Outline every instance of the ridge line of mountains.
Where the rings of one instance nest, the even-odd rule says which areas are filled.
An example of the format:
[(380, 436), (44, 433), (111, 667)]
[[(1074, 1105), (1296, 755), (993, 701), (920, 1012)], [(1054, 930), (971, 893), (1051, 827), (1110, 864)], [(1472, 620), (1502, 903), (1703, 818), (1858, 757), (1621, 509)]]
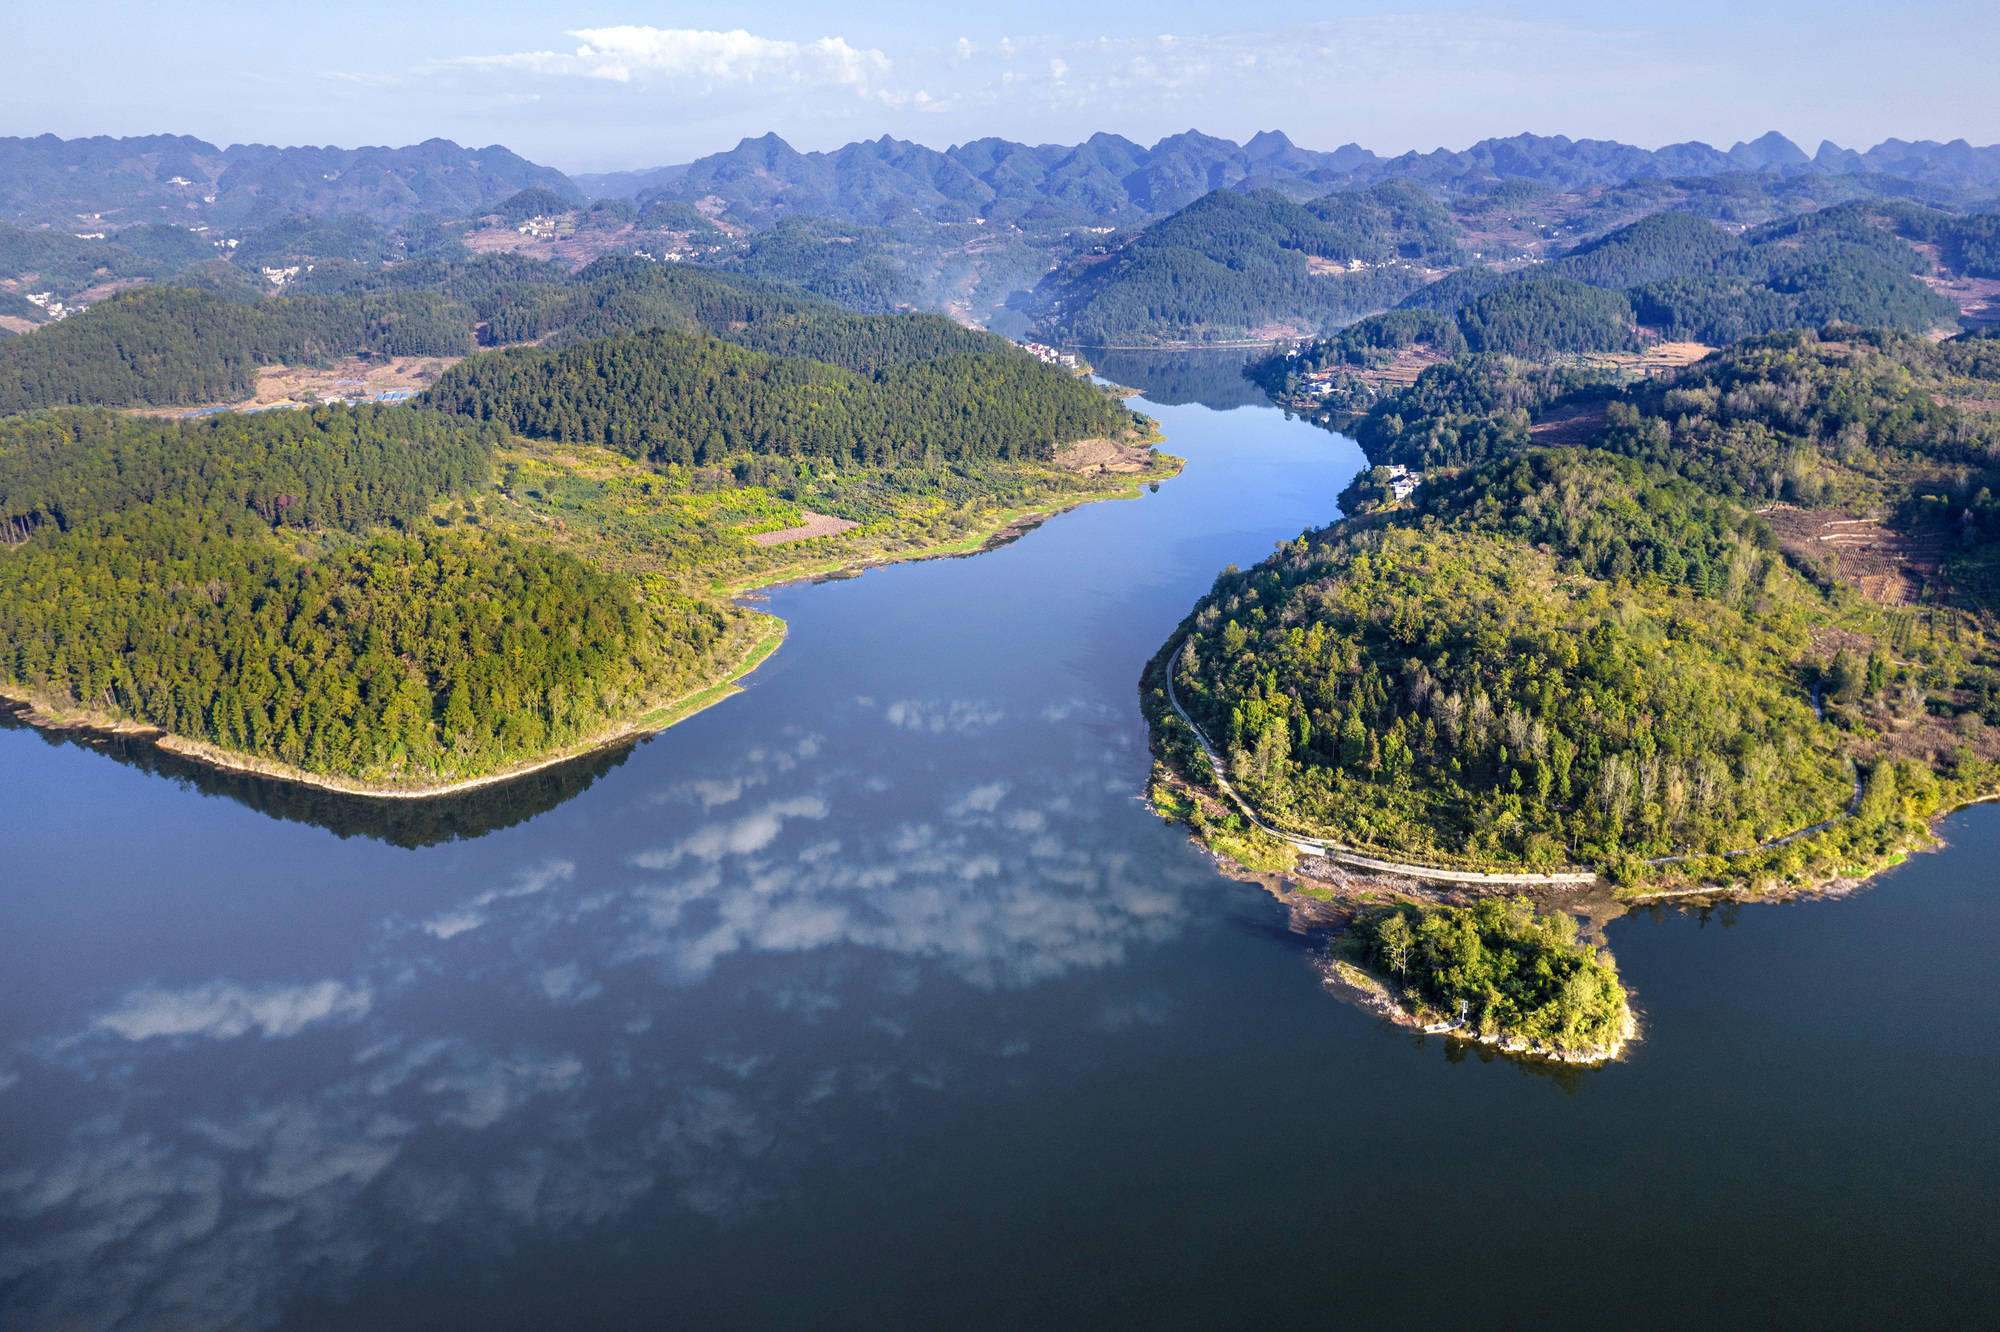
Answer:
[[(1243, 144), (1190, 131), (1162, 139), (1149, 148), (1114, 134), (1098, 133), (1079, 145), (1027, 145), (990, 137), (940, 150), (884, 136), (826, 152), (801, 153), (775, 134), (744, 140), (733, 149), (701, 158), (671, 178), (638, 193), (637, 200), (719, 198), (742, 221), (755, 223), (802, 211), (876, 225), (912, 215), (934, 221), (1053, 219), (1060, 213), (1122, 222), (1171, 212), (1216, 189), (1276, 188), (1299, 198), (1398, 178), (1453, 193), (1479, 193), (1506, 179), (1526, 179), (1565, 190), (1646, 178), (1684, 178), (1733, 174), (1878, 176), (1901, 183), (1886, 192), (1934, 202), (1964, 202), (2000, 195), (2000, 147), (1889, 139), (1862, 153), (1826, 141), (1812, 157), (1776, 131), (1723, 151), (1695, 141), (1649, 150), (1613, 141), (1524, 134), (1482, 140), (1468, 148), (1384, 157), (1352, 143), (1328, 152), (1301, 148), (1282, 132), (1264, 130)], [(601, 178), (578, 177), (587, 190)]]
[(487, 210), (524, 188), (543, 188), (574, 204), (601, 197), (698, 201), (751, 226), (800, 212), (867, 224), (993, 220), (1133, 222), (1175, 211), (1212, 190), (1272, 188), (1300, 197), (1400, 178), (1449, 193), (1479, 193), (1504, 180), (1525, 179), (1567, 190), (1647, 178), (1692, 178), (1733, 174), (1879, 177), (1880, 194), (1961, 205), (2000, 197), (2000, 147), (1889, 139), (1863, 152), (1824, 142), (1812, 156), (1775, 131), (1723, 151), (1695, 141), (1650, 150), (1612, 141), (1526, 134), (1481, 140), (1466, 149), (1383, 156), (1351, 143), (1327, 152), (1301, 148), (1282, 132), (1262, 131), (1243, 144), (1189, 130), (1147, 146), (1105, 132), (1074, 145), (1030, 145), (989, 137), (939, 150), (885, 135), (825, 152), (801, 152), (771, 133), (681, 167), (570, 176), (496, 145), (475, 149), (437, 138), (401, 148), (218, 146), (190, 136), (0, 138), (0, 219), (71, 227), (80, 218), (121, 226), (146, 221), (188, 221), (256, 227), (288, 214), (360, 214), (390, 225), (422, 213), (458, 218)]

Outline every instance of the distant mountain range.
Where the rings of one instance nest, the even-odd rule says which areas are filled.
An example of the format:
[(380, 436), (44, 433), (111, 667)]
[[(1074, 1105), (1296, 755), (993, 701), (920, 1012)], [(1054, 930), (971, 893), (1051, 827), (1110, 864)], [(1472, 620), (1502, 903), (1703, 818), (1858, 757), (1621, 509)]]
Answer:
[(569, 177), (497, 145), (473, 150), (440, 138), (401, 148), (218, 146), (189, 136), (0, 138), (0, 219), (76, 230), (96, 220), (117, 228), (152, 221), (254, 227), (291, 214), (361, 214), (393, 226), (420, 212), (463, 218), (491, 208), (522, 188), (542, 187), (578, 204), (589, 198), (707, 200), (746, 225), (765, 225), (787, 214), (819, 215), (856, 223), (1009, 221), (1027, 225), (1125, 225), (1172, 213), (1214, 189), (1275, 188), (1299, 200), (1391, 179), (1409, 180), (1449, 194), (1477, 193), (1504, 179), (1527, 179), (1565, 190), (1646, 178), (1701, 178), (1735, 173), (1880, 176), (1881, 192), (1945, 203), (1983, 202), (2000, 195), (2000, 146), (1888, 140), (1862, 153), (1826, 142), (1811, 156), (1775, 131), (1724, 151), (1694, 141), (1650, 150), (1610, 141), (1524, 134), (1480, 141), (1469, 148), (1385, 157), (1351, 143), (1329, 152), (1302, 149), (1281, 132), (1263, 131), (1242, 144), (1189, 130), (1147, 146), (1102, 132), (1077, 145), (1028, 145), (990, 137), (941, 150), (887, 137), (804, 154), (771, 133), (686, 165)]
[(1524, 134), (1480, 141), (1469, 148), (1384, 157), (1352, 143), (1329, 152), (1302, 149), (1281, 132), (1261, 132), (1243, 144), (1190, 131), (1145, 147), (1117, 135), (1098, 133), (1079, 145), (1035, 145), (988, 138), (939, 150), (885, 136), (827, 152), (801, 153), (772, 133), (699, 160), (639, 198), (717, 199), (734, 219), (759, 226), (789, 213), (818, 214), (866, 224), (990, 221), (1124, 224), (1175, 211), (1214, 189), (1275, 188), (1300, 199), (1390, 179), (1404, 179), (1452, 193), (1476, 193), (1506, 179), (1527, 179), (1565, 190), (1646, 178), (1696, 178), (1732, 174), (1873, 174), (1899, 183), (1881, 191), (1939, 202), (1978, 202), (2000, 195), (2000, 146), (1888, 140), (1862, 153), (1826, 142), (1811, 156), (1776, 131), (1724, 151), (1696, 141), (1650, 150), (1610, 141)]
[(468, 149), (441, 138), (402, 148), (275, 147), (237, 144), (225, 149), (189, 136), (68, 139), (45, 135), (35, 138), (0, 138), (0, 219), (48, 223), (74, 232), (99, 219), (113, 228), (154, 221), (252, 228), (291, 214), (361, 214), (383, 224), (397, 224), (420, 212), (460, 218), (482, 212), (523, 188), (540, 186), (578, 203), (584, 194), (561, 172), (531, 163), (502, 146)]

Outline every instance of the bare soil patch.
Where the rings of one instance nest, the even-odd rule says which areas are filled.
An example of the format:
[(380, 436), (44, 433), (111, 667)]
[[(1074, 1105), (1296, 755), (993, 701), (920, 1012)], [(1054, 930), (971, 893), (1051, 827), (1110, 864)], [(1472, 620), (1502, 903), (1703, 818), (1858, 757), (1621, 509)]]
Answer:
[(1094, 475), (1105, 473), (1133, 473), (1145, 471), (1152, 463), (1153, 455), (1149, 447), (1106, 438), (1079, 440), (1056, 449), (1054, 460), (1059, 467), (1081, 474)]
[[(552, 237), (534, 237), (507, 227), (475, 229), (463, 234), (464, 243), (476, 253), (512, 253), (535, 259), (562, 262), (577, 270), (605, 253), (628, 254), (642, 250), (657, 257), (690, 253), (695, 249), (690, 232), (639, 228), (629, 224), (614, 230), (585, 228)], [(725, 233), (734, 236), (740, 229), (717, 223)]]
[(807, 521), (799, 525), (775, 531), (752, 535), (750, 539), (759, 546), (768, 547), (819, 537), (834, 535), (850, 530), (858, 526), (855, 522), (806, 510), (803, 514)]
[(1836, 575), (1879, 604), (1896, 607), (1915, 603), (1925, 585), (1937, 579), (1944, 553), (1943, 539), (1936, 535), (1915, 535), (1894, 531), (1874, 518), (1837, 512), (1808, 511), (1781, 504), (1763, 511), (1786, 551), (1817, 565), (1830, 562)]
[[(441, 373), (462, 357), (349, 357), (322, 368), (282, 366), (260, 367), (256, 388), (250, 398), (231, 404), (212, 404), (242, 410), (282, 406), (301, 407), (332, 399), (355, 401), (374, 398), (385, 392), (422, 392)], [(203, 408), (134, 408), (139, 415), (182, 416)]]
[(1928, 276), (1920, 279), (1935, 292), (1954, 302), (1958, 307), (1961, 318), (1976, 324), (2000, 323), (2000, 279), (1953, 276)]
[(120, 291), (147, 285), (149, 280), (142, 278), (120, 278), (100, 283), (78, 293), (69, 303), (74, 306), (87, 306), (106, 299)]
[(1530, 436), (1535, 444), (1556, 447), (1586, 447), (1601, 433), (1606, 423), (1606, 410), (1603, 403), (1565, 408), (1550, 413), (1530, 427)]
[(1579, 364), (1607, 367), (1648, 375), (1664, 374), (1698, 362), (1716, 349), (1705, 344), (1691, 341), (1662, 341), (1651, 344), (1636, 352), (1591, 353), (1577, 357)]
[(1425, 344), (1392, 350), (1388, 363), (1355, 371), (1356, 376), (1364, 381), (1381, 386), (1406, 386), (1415, 382), (1423, 370), (1449, 359)]

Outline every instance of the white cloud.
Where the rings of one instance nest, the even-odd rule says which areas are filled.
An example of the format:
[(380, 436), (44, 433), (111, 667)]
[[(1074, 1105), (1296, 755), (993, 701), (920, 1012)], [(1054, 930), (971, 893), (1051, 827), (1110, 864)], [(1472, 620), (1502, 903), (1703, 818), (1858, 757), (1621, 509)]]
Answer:
[(759, 36), (742, 29), (723, 31), (621, 25), (569, 31), (581, 44), (572, 52), (543, 51), (460, 57), (440, 63), (468, 68), (515, 71), (625, 83), (654, 79), (712, 86), (721, 84), (822, 83), (864, 90), (890, 73), (891, 61), (882, 51), (856, 47), (836, 35), (802, 43)]
[(512, 885), (483, 891), (459, 908), (443, 913), (423, 923), (419, 928), (441, 940), (446, 940), (480, 927), (488, 921), (488, 915), (484, 909), (504, 900), (537, 895), (558, 884), (571, 881), (575, 875), (575, 863), (561, 859), (550, 859), (540, 864), (519, 870)]
[(1003, 710), (989, 701), (962, 699), (948, 702), (931, 702), (916, 700), (899, 700), (887, 706), (884, 715), (891, 725), (911, 731), (942, 734), (948, 731), (964, 734), (995, 725), (1005, 717)]
[(588, 979), (580, 966), (573, 962), (545, 969), (536, 980), (541, 991), (553, 1003), (582, 1003), (603, 993), (603, 984)]
[(670, 868), (688, 855), (714, 862), (727, 855), (747, 855), (762, 850), (777, 837), (785, 821), (792, 818), (824, 819), (830, 810), (827, 801), (816, 795), (804, 795), (772, 803), (755, 813), (733, 822), (707, 825), (673, 848), (639, 853), (633, 857), (633, 863), (643, 869), (656, 870)]
[(463, 1097), (460, 1103), (439, 1113), (439, 1121), (474, 1129), (489, 1128), (537, 1093), (564, 1091), (581, 1083), (585, 1069), (574, 1055), (531, 1056), (487, 1059), (431, 1079), (423, 1088), (428, 1094)]
[(953, 816), (961, 819), (973, 814), (991, 814), (1010, 790), (1010, 783), (1002, 780), (976, 787), (963, 798), (949, 807), (947, 812)]
[(441, 940), (446, 940), (476, 928), (485, 923), (486, 917), (480, 911), (468, 909), (444, 914), (424, 923), (422, 927), (426, 932)]
[(91, 1026), (134, 1042), (159, 1037), (197, 1036), (229, 1040), (257, 1028), (266, 1037), (288, 1037), (315, 1023), (331, 1020), (356, 1020), (369, 1013), (373, 993), (366, 987), (353, 987), (327, 979), (314, 984), (250, 988), (222, 981), (176, 992), (151, 987), (131, 993), (117, 1009), (95, 1018)]

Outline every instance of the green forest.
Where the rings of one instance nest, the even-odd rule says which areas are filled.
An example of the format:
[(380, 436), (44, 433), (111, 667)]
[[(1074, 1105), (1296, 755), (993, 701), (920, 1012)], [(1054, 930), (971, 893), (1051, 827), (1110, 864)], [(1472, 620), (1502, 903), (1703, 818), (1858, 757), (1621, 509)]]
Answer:
[(26, 336), (0, 341), (0, 415), (68, 405), (191, 404), (247, 398), (254, 389), (258, 367), (270, 364), (319, 364), (361, 351), (392, 357), (465, 355), (474, 345), (471, 308), (432, 291), (328, 297), (274, 297), (253, 306), (189, 288), (157, 287), (129, 291)]
[(18, 542), (47, 524), (62, 532), (140, 505), (171, 505), (234, 528), (250, 519), (280, 529), (361, 531), (375, 525), (413, 523), (439, 494), (464, 492), (488, 478), (500, 432), (433, 413), (375, 407), (247, 415), (220, 414), (191, 421), (148, 419), (99, 410), (61, 410), (0, 420), (0, 541)]
[(509, 256), (485, 256), (475, 260), (419, 259), (391, 268), (336, 267), (298, 282), (295, 292), (249, 300), (193, 287), (161, 286), (131, 290), (24, 337), (0, 339), (0, 415), (66, 405), (183, 405), (244, 399), (253, 391), (259, 366), (322, 365), (348, 355), (457, 357), (485, 345), (535, 341), (549, 347), (664, 328), (709, 334), (763, 352), (819, 360), (861, 373), (951, 355), (1013, 354), (1005, 340), (964, 328), (939, 315), (889, 316), (860, 314), (799, 291), (727, 273), (623, 258), (602, 259), (577, 272)]
[(1483, 1038), (1517, 1038), (1562, 1052), (1596, 1054), (1615, 1049), (1631, 1031), (1632, 1021), (1626, 995), (1609, 954), (1578, 940), (1576, 919), (1564, 911), (1538, 912), (1529, 905), (1487, 900), (1468, 907), (1402, 905), (1365, 912), (1356, 919), (1348, 935), (1369, 971), (1395, 978), (1420, 1000), (1420, 1014), (1455, 1021), (1463, 1007), (1468, 1029)]
[[(1396, 310), (1364, 318), (1298, 348), (1284, 347), (1249, 367), (1248, 376), (1281, 401), (1299, 400), (1303, 375), (1382, 366), (1391, 351), (1414, 347), (1447, 360), (1494, 353), (1536, 360), (1641, 349), (1656, 338), (1723, 345), (1771, 333), (1844, 324), (1918, 334), (1957, 322), (1957, 307), (1917, 280), (1934, 266), (1912, 241), (1935, 245), (1960, 272), (1977, 275), (1988, 262), (1995, 215), (1960, 216), (1909, 205), (1870, 203), (1801, 214), (1737, 233), (1688, 212), (1656, 212), (1532, 267), (1503, 270), (1466, 266), (1406, 296)], [(1346, 375), (1315, 395), (1328, 409), (1345, 413), (1368, 410), (1377, 394), (1374, 386)], [(1441, 438), (1431, 441), (1434, 454), (1460, 465), (1487, 455)]]
[(1450, 494), (1427, 495), (1424, 514), (1304, 536), (1249, 572), (1225, 573), (1194, 615), (1175, 680), (1182, 701), (1229, 759), (1231, 780), (1278, 827), (1437, 863), (1557, 865), (1735, 849), (1829, 816), (1843, 805), (1850, 783), (1833, 736), (1815, 720), (1800, 662), (1808, 650), (1804, 587), (1751, 516), (1633, 463), (1580, 452), (1470, 472)]
[[(799, 523), (806, 501), (862, 525), (829, 551), (885, 552), (962, 539), (1010, 508), (1103, 492), (1050, 462), (1056, 446), (1096, 433), (1133, 437), (1138, 423), (1115, 399), (990, 337), (936, 316), (867, 316), (746, 279), (626, 262), (599, 263), (572, 277), (526, 261), (422, 262), (435, 286), (344, 270), (324, 289), (247, 304), (167, 286), (132, 293), (7, 345), (17, 394), (0, 434), (0, 683), (58, 712), (136, 720), (195, 741), (309, 772), (392, 786), (428, 785), (483, 774), (586, 742), (731, 673), (770, 625), (714, 594), (712, 583), (813, 554), (754, 546), (747, 534)], [(424, 320), (468, 344), (479, 314), (519, 317), (551, 346), (474, 354), (445, 375), (425, 404), (162, 418), (63, 405), (75, 400), (167, 400), (241, 391), (264, 359), (311, 362), (362, 345), (399, 350), (397, 323)], [(561, 336), (581, 327), (615, 330), (595, 340)]]
[[(1313, 327), (1338, 324), (1392, 304), (1425, 281), (1412, 263), (1456, 263), (1458, 228), (1446, 211), (1414, 187), (1399, 182), (1301, 205), (1274, 191), (1214, 191), (1105, 255), (1085, 255), (1051, 277), (1037, 295), (1066, 338), (1086, 343), (1204, 341), (1240, 338), (1269, 321), (1304, 322)], [(1336, 271), (1315, 272), (1312, 259), (1327, 260)], [(1347, 272), (1350, 259), (1369, 266)]]
[[(1618, 205), (1628, 209), (1679, 203), (1681, 210), (1654, 211), (1522, 267), (1492, 268), (1477, 256), (1452, 211), (1407, 181), (1297, 203), (1274, 191), (1215, 191), (1173, 215), (1059, 268), (1036, 293), (1042, 320), (1065, 337), (1084, 344), (1238, 339), (1268, 325), (1327, 329), (1389, 307), (1450, 315), (1459, 332), (1444, 342), (1531, 357), (1625, 350), (1653, 336), (1721, 344), (1764, 333), (1841, 322), (1917, 333), (1956, 322), (1956, 306), (1918, 280), (1935, 269), (1924, 244), (1960, 273), (1976, 277), (1992, 271), (2000, 250), (1998, 214), (1954, 214), (1903, 202), (1874, 200), (1788, 215), (1743, 231), (1696, 215), (1711, 190), (1676, 181), (1656, 202), (1635, 194)], [(1336, 330), (1308, 353), (1321, 367), (1343, 360)], [(1491, 209), (1470, 199), (1453, 205), (1475, 227)], [(1501, 245), (1492, 257), (1521, 257)], [(1577, 226), (1605, 226), (1579, 216)]]
[[(1373, 461), (1427, 469), (1414, 497), (1395, 503), (1379, 470), (1359, 478), (1340, 502), (1357, 516), (1290, 542), (1250, 571), (1226, 570), (1184, 625), (1175, 689), (1225, 759), (1231, 783), (1275, 826), (1400, 858), (1465, 867), (1593, 865), (1627, 880), (1658, 872), (1794, 872), (1877, 860), (1952, 793), (1983, 791), (1995, 776), (1987, 728), (2000, 723), (1990, 603), (1999, 542), (2000, 338), (1966, 335), (1944, 341), (1842, 327), (1749, 339), (1666, 378), (1631, 383), (1489, 354), (1434, 366), (1352, 426)], [(1912, 539), (1936, 544), (1942, 569), (1920, 615), (1865, 599), (1811, 548), (1786, 547), (1761, 510), (1771, 506), (1885, 516)], [(1534, 424), (1551, 416), (1583, 429), (1564, 448), (1536, 444)], [(1830, 819), (1835, 825), (1802, 845), (1775, 840)], [(1915, 734), (1931, 734), (1928, 761), (1908, 758)]]
[(698, 335), (656, 332), (585, 343), (554, 351), (520, 350), (471, 358), (447, 372), (424, 397), (429, 404), (534, 438), (596, 444), (659, 463), (713, 463), (741, 452), (829, 460), (877, 468), (926, 458), (1049, 459), (1056, 443), (1131, 429), (1132, 413), (1086, 383), (1054, 372), (1020, 353), (957, 356), (888, 366), (863, 376), (818, 361), (762, 354)]
[(1398, 463), (1416, 469), (1471, 465), (1527, 447), (1534, 415), (1554, 404), (1604, 397), (1614, 391), (1613, 378), (1601, 372), (1537, 364), (1508, 356), (1484, 355), (1432, 366), (1423, 371), (1411, 386), (1385, 395), (1348, 428), (1376, 465)]
[(169, 425), (85, 411), (19, 418), (0, 427), (0, 509), (11, 546), (0, 554), (0, 672), (13, 687), (53, 704), (139, 720), (189, 738), (317, 772), (387, 782), (426, 782), (483, 772), (581, 740), (709, 677), (748, 629), (746, 613), (671, 595), (649, 595), (562, 552), (475, 530), (435, 531), (419, 520), (435, 499), (465, 491), (489, 475), (493, 432), (413, 409), (326, 409)]

